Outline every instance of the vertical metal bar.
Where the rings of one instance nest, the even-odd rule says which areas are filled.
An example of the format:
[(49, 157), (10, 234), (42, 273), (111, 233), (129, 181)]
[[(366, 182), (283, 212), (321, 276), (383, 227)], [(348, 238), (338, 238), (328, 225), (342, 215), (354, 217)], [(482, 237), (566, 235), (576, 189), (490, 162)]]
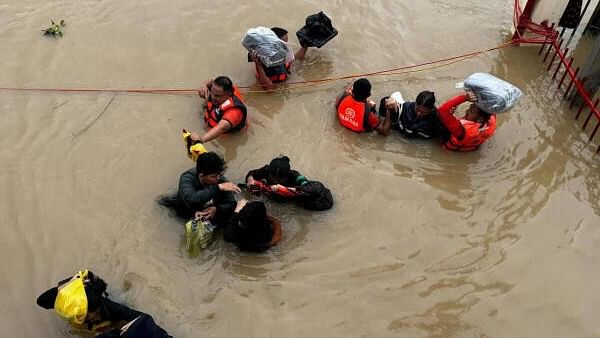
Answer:
[(579, 117), (583, 109), (586, 105), (582, 103), (576, 115), (575, 119), (578, 120)]
[(593, 140), (595, 135), (598, 130), (598, 129), (600, 126), (600, 120), (598, 120), (596, 125), (591, 134), (589, 138), (589, 141), (592, 141)]
[[(549, 44), (548, 50), (547, 51), (544, 57), (543, 62), (545, 63), (549, 54), (551, 49), (552, 49), (553, 44)], [(556, 23), (552, 23), (551, 28), (552, 26), (552, 30), (553, 28), (555, 24)]]
[(563, 39), (561, 39), (559, 43), (558, 47), (554, 47), (555, 49), (555, 51), (549, 64), (547, 68), (547, 70), (551, 70), (550, 69), (552, 65), (555, 60), (558, 50), (560, 50), (562, 47)]
[[(568, 96), (570, 92), (575, 79), (576, 79), (580, 69), (581, 68), (577, 67), (574, 74), (574, 78), (571, 78), (570, 82), (564, 95), (564, 99), (566, 99)], [(574, 97), (570, 104), (569, 108), (571, 108), (572, 107), (574, 102)]]
[[(542, 55), (541, 54), (543, 50), (546, 46), (549, 39), (548, 35), (547, 37), (546, 35), (544, 42), (540, 48), (538, 52), (538, 55)], [(553, 31), (554, 31), (554, 29), (555, 23), (552, 23), (551, 27), (550, 25), (550, 30)]]
[(592, 116), (594, 111), (597, 107), (599, 102), (600, 102), (600, 98), (598, 98), (595, 102), (593, 107), (590, 107), (590, 111), (588, 116), (584, 124), (582, 129), (585, 130), (586, 127), (590, 120), (591, 116)]
[(565, 71), (561, 78), (558, 85), (558, 89), (560, 89), (562, 85), (564, 80), (565, 80), (566, 76), (568, 73), (568, 69), (570, 69), (574, 61), (574, 57), (571, 57), (568, 64), (565, 69)]
[[(561, 59), (558, 63), (557, 67), (554, 73), (552, 78), (553, 80), (555, 79), (558, 72), (561, 66), (565, 60)], [(564, 52), (565, 57), (566, 56), (569, 50), (569, 48), (566, 48)]]
[(564, 33), (566, 29), (566, 27), (563, 27), (560, 32), (559, 37), (560, 38), (562, 38)]
[(588, 0), (585, 5), (581, 14), (579, 17), (579, 21), (577, 27), (575, 27), (572, 31), (570, 36), (567, 42), (567, 46), (570, 43), (577, 30), (581, 24), (581, 21), (586, 13), (588, 8), (591, 1), (592, 0)]

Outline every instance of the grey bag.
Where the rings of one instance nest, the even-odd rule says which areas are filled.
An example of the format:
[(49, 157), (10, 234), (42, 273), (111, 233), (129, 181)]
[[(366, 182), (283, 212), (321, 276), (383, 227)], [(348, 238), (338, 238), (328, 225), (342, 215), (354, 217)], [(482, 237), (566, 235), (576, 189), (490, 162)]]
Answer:
[(518, 101), (522, 94), (521, 90), (515, 86), (505, 81), (487, 73), (474, 73), (464, 80), (464, 89), (476, 93), (477, 99), (476, 106), (487, 113), (494, 114), (505, 112), (512, 108)]

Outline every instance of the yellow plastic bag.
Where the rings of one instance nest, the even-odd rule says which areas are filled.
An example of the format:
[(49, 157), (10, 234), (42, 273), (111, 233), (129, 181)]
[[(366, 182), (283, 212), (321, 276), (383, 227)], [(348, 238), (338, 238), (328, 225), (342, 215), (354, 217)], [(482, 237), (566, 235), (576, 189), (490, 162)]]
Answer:
[(191, 160), (195, 162), (198, 156), (203, 153), (206, 153), (207, 151), (203, 144), (198, 141), (194, 141), (191, 139), (191, 135), (186, 129), (182, 129), (182, 136), (184, 141), (186, 145), (186, 151), (188, 156)]
[(87, 315), (88, 305), (87, 297), (85, 292), (84, 281), (88, 275), (88, 270), (81, 270), (72, 279), (58, 288), (58, 293), (54, 305), (55, 312), (62, 318), (74, 324), (84, 324)]

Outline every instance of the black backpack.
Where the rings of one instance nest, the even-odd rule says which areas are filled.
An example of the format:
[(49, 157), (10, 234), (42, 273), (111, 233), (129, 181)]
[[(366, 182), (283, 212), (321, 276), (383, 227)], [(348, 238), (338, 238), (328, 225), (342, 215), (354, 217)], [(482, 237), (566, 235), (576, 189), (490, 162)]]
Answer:
[(330, 190), (324, 186), (321, 182), (315, 181), (308, 181), (308, 182), (296, 188), (296, 190), (302, 193), (302, 196), (299, 201), (302, 206), (307, 209), (319, 211), (326, 210), (330, 209), (334, 204), (332, 194)]
[(296, 34), (300, 43), (303, 47), (315, 47), (320, 48), (326, 43), (338, 34), (338, 32), (332, 25), (330, 18), (321, 11), (320, 13), (309, 15), (306, 19), (305, 24)]
[(324, 37), (329, 35), (333, 31), (333, 27), (330, 18), (328, 17), (321, 11), (320, 13), (309, 15), (305, 20), (307, 32), (310, 36), (315, 36)]

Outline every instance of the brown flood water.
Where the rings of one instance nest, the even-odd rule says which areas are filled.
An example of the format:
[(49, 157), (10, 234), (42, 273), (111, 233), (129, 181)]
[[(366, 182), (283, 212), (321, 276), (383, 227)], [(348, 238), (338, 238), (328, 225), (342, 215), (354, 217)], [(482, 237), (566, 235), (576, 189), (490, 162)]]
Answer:
[[(200, 101), (195, 95), (83, 94), (28, 92), (0, 92), (0, 223), (0, 322), (5, 337), (70, 337), (69, 327), (50, 312), (36, 307), (34, 297), (80, 267), (87, 267), (108, 281), (111, 298), (150, 314), (175, 337), (600, 337), (598, 280), (600, 276), (600, 161), (560, 99), (533, 48), (509, 48), (443, 68), (397, 76), (372, 78), (374, 100), (400, 89), (409, 100), (423, 89), (434, 90), (440, 102), (455, 94), (454, 84), (475, 71), (491, 72), (519, 86), (525, 95), (511, 113), (500, 116), (497, 134), (477, 152), (465, 154), (446, 153), (437, 143), (352, 134), (338, 125), (332, 105), (344, 82), (279, 93), (247, 94), (251, 127), (246, 134), (224, 137), (207, 146), (225, 156), (229, 166), (227, 176), (235, 181), (280, 153), (291, 157), (293, 167), (309, 177), (325, 182), (333, 190), (337, 205), (328, 212), (312, 213), (272, 202), (268, 207), (284, 224), (284, 241), (266, 254), (245, 254), (218, 239), (200, 258), (190, 259), (182, 249), (183, 224), (154, 202), (157, 195), (174, 190), (180, 173), (192, 165), (184, 154), (179, 129), (201, 130)], [(259, 25), (288, 27), (292, 42), (297, 43), (294, 33), (307, 15), (324, 9), (341, 33), (322, 49), (310, 50), (306, 62), (296, 65), (291, 80), (315, 79), (396, 67), (500, 45), (509, 34), (513, 1), (253, 1), (38, 1), (4, 0), (0, 5), (1, 64), (0, 86), (136, 88), (193, 88), (208, 77), (226, 73), (242, 86), (256, 81), (240, 44), (245, 29)], [(44, 38), (39, 31), (53, 18), (68, 21), (63, 39)]]

